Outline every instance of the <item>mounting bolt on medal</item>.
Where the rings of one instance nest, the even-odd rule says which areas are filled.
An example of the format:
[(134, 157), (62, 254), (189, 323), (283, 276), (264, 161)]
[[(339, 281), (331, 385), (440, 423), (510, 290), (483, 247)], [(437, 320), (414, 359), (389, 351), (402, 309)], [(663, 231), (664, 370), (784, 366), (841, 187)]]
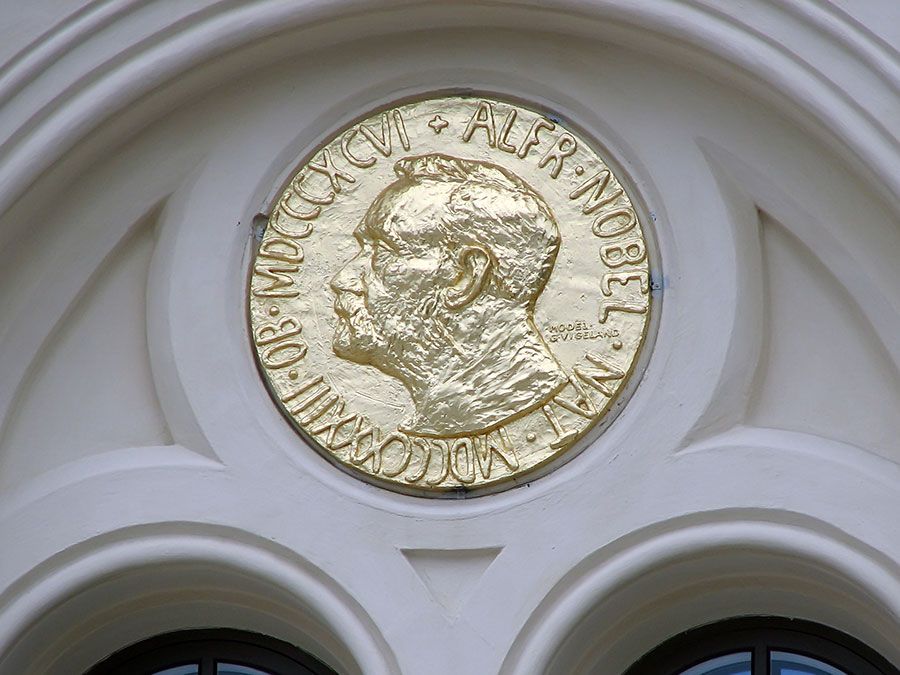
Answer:
[(538, 471), (559, 463), (591, 429), (609, 422), (610, 411), (632, 376), (650, 324), (650, 259), (642, 225), (625, 185), (583, 137), (559, 121), (518, 104), (478, 97), (446, 96), (408, 103), (378, 113), (339, 132), (309, 156), (276, 201), (252, 263), (249, 296), (250, 328), (260, 371), (276, 403), (298, 432), (319, 452), (357, 476), (397, 491), (435, 497), (494, 491), (532, 479)]

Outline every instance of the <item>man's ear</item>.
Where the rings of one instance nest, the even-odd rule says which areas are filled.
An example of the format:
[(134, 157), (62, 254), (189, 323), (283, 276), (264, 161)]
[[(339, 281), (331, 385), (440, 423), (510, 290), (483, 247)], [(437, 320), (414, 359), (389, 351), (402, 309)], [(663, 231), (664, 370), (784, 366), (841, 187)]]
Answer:
[(462, 308), (478, 296), (487, 280), (489, 275), (492, 263), (490, 256), (486, 250), (477, 246), (465, 246), (458, 253), (458, 261), (460, 268), (460, 272), (457, 278), (451, 286), (447, 288), (443, 295), (444, 303), (448, 308), (456, 310)]

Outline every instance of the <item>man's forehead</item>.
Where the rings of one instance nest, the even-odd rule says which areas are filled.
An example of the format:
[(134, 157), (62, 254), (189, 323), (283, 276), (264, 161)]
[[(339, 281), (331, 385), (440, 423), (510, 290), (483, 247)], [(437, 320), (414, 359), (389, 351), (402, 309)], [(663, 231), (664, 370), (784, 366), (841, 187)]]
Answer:
[(375, 241), (383, 241), (395, 248), (405, 247), (407, 237), (404, 237), (402, 232), (398, 232), (398, 228), (385, 220), (380, 210), (375, 210), (368, 213), (356, 228), (354, 233), (356, 237), (364, 240)]
[(363, 229), (360, 233), (368, 238), (385, 240), (397, 246), (407, 246), (422, 243), (423, 235), (433, 231), (436, 224), (435, 219), (439, 216), (438, 211), (443, 207), (443, 200), (439, 192), (422, 185), (415, 185), (387, 189), (357, 229)]

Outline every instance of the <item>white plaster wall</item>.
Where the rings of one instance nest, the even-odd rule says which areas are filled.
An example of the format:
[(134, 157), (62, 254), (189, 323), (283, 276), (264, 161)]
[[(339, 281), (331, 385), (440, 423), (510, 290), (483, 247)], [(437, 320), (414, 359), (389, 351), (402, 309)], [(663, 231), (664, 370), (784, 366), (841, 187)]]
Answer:
[[(900, 664), (900, 415), (900, 140), (900, 64), (887, 21), (900, 13), (892, 1), (856, 3), (666, 0), (531, 3), (248, 2), (85, 2), (76, 15), (38, 38), (36, 16), (69, 11), (52, 2), (0, 7), (0, 23), (25, 49), (0, 72), (0, 576), (0, 673), (76, 673), (130, 642), (171, 629), (216, 625), (258, 630), (301, 645), (346, 673), (618, 673), (667, 636), (727, 616), (772, 613), (817, 620), (851, 633)], [(523, 488), (465, 501), (427, 501), (370, 487), (338, 471), (305, 445), (273, 407), (252, 363), (243, 306), (252, 223), (280, 181), (320, 139), (372, 107), (400, 97), (446, 88), (482, 89), (544, 104), (597, 138), (633, 180), (654, 233), (661, 264), (656, 344), (634, 397), (606, 434), (568, 464)]]

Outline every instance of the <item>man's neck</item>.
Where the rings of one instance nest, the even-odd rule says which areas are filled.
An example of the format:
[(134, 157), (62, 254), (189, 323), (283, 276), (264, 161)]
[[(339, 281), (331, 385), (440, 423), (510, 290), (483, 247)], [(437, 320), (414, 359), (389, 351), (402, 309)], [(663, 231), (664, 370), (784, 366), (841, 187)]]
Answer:
[(566, 376), (555, 360), (525, 311), (512, 313), (494, 313), (485, 325), (458, 337), (448, 352), (442, 355), (446, 363), (435, 363), (433, 381), (420, 388), (410, 389), (416, 409), (414, 418), (405, 426), (410, 433), (429, 436), (458, 436), (486, 432), (528, 412), (543, 404), (566, 383)]

